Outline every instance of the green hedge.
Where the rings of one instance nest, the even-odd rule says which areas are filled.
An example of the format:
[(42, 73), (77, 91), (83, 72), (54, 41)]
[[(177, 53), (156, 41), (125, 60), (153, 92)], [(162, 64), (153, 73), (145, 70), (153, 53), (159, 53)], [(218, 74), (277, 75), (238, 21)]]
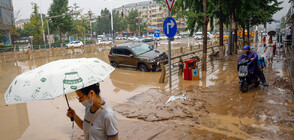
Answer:
[[(0, 47), (0, 52), (13, 52), (14, 50), (14, 49), (11, 45), (9, 46)], [(20, 46), (16, 45), (16, 51), (19, 51), (19, 47)]]

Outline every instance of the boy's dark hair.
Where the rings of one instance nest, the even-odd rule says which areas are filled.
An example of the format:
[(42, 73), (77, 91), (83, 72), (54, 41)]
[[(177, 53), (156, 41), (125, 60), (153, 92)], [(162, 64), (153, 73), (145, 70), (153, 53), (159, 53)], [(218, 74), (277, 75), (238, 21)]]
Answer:
[(83, 94), (87, 96), (89, 94), (90, 90), (93, 90), (96, 94), (97, 95), (101, 94), (100, 93), (100, 87), (99, 83), (97, 83), (92, 85), (91, 85), (87, 87), (85, 87), (79, 90), (83, 93)]

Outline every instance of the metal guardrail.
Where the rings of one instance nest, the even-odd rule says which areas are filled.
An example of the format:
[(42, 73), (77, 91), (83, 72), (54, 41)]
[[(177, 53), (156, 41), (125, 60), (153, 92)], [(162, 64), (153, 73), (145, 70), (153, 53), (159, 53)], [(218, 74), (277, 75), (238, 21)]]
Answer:
[(104, 50), (110, 49), (111, 47), (107, 45), (96, 45), (92, 44), (90, 45), (86, 45), (79, 47), (55, 47), (57, 48), (52, 47), (51, 49), (47, 48), (43, 48), (39, 47), (35, 49), (29, 49), (28, 47), (24, 48), (18, 48), (21, 50), (17, 51), (12, 48), (8, 48), (11, 49), (13, 50), (11, 51), (5, 51), (0, 53), (0, 62), (12, 61), (21, 60), (28, 60), (34, 58), (40, 58), (56, 56), (61, 56), (78, 54), (83, 53), (97, 52), (99, 51), (100, 52)]
[[(202, 54), (198, 54), (201, 53), (202, 53), (203, 49), (201, 48), (199, 48), (199, 49), (185, 53), (178, 55), (172, 57), (171, 60), (172, 61), (171, 65), (174, 65), (180, 61), (175, 61), (178, 59), (182, 58), (183, 61), (189, 60), (191, 57), (191, 55), (194, 55), (200, 57), (198, 58), (202, 58)], [(159, 80), (159, 83), (164, 83), (164, 79), (168, 78), (170, 74), (165, 72), (170, 68), (168, 68), (168, 64), (167, 64), (163, 66), (162, 67), (162, 73)], [(218, 52), (219, 45), (215, 45), (213, 46), (207, 47), (207, 63), (211, 61), (209, 54), (214, 54), (217, 50)], [(175, 69), (171, 71), (171, 75), (174, 75), (178, 73), (180, 69)], [(227, 44), (224, 44), (224, 49), (227, 50)], [(197, 62), (201, 62), (201, 60)], [(199, 55), (196, 55), (197, 54)]]

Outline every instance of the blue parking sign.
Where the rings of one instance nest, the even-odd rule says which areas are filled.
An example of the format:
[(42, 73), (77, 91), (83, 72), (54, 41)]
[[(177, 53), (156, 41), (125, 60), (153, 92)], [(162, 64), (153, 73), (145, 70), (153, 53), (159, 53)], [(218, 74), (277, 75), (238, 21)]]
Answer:
[(170, 38), (174, 37), (177, 31), (177, 25), (175, 20), (171, 17), (167, 17), (164, 21), (163, 26), (163, 30), (166, 36)]
[(193, 76), (198, 76), (198, 70), (193, 70)]
[(154, 33), (154, 37), (160, 37), (160, 30), (155, 30)]

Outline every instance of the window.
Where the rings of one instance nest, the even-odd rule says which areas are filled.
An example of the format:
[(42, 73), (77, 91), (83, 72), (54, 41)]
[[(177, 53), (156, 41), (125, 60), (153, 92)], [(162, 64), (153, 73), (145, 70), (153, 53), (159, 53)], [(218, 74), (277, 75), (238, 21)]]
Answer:
[(122, 50), (120, 48), (116, 48), (112, 50), (112, 53), (115, 54), (122, 54)]
[(112, 51), (113, 54), (128, 55), (133, 54), (130, 50), (122, 48), (114, 48)]
[(129, 55), (133, 53), (129, 50), (127, 49), (121, 49), (122, 51), (122, 55)]
[(153, 48), (147, 44), (142, 44), (142, 45), (135, 47), (132, 48), (132, 49), (135, 53), (136, 55), (140, 55), (150, 51), (154, 49)]

